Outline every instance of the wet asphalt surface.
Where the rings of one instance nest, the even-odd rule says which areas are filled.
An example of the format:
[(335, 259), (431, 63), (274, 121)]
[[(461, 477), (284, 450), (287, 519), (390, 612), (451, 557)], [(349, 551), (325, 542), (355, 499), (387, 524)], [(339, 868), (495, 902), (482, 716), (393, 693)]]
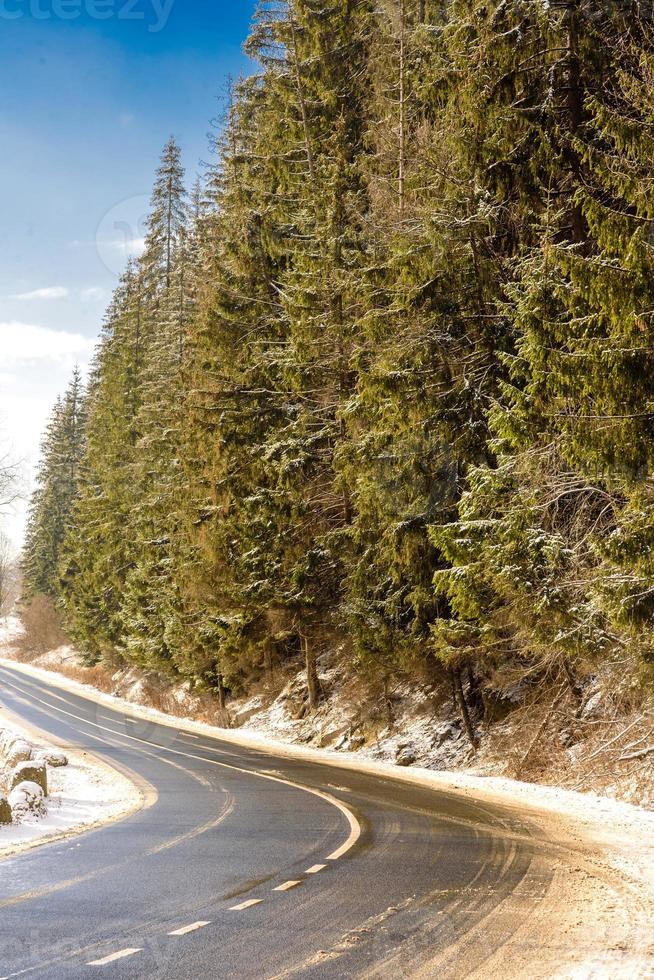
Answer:
[[(156, 789), (149, 806), (119, 822), (0, 861), (0, 977), (86, 978), (176, 980), (385, 977), (462, 977), (502, 946), (525, 921), (549, 885), (549, 872), (514, 815), (500, 808), (464, 800), (452, 794), (327, 765), (285, 758), (128, 715), (3, 666), (0, 670), (0, 704), (46, 732), (131, 771)], [(179, 936), (169, 933), (204, 923)], [(428, 965), (437, 955), (439, 965), (431, 973)], [(275, 890), (288, 882), (299, 882), (286, 890)]]

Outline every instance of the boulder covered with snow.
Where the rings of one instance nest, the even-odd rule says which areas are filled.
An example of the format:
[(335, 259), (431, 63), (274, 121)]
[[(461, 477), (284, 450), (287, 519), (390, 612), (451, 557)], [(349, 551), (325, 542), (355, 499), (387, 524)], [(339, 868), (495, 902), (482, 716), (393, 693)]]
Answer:
[(9, 747), (16, 739), (15, 733), (5, 730), (0, 730), (0, 758), (4, 758)]
[(10, 787), (13, 791), (13, 788), (24, 782), (35, 783), (40, 787), (44, 796), (48, 795), (47, 773), (46, 764), (43, 762), (37, 762), (23, 761), (16, 766), (13, 771), (10, 778)]
[(398, 747), (395, 760), (397, 765), (405, 767), (412, 765), (417, 761), (417, 753), (414, 747), (409, 744), (403, 744)]
[(12, 822), (12, 812), (10, 804), (6, 797), (0, 795), (0, 824), (8, 824)]
[(54, 768), (62, 767), (68, 765), (68, 757), (63, 753), (53, 749), (44, 749), (37, 752), (35, 758), (36, 761), (44, 763)]
[(14, 820), (28, 817), (42, 817), (46, 815), (46, 810), (43, 790), (39, 784), (31, 781), (23, 781), (14, 787), (9, 794), (9, 802)]
[(23, 762), (28, 761), (32, 758), (32, 748), (24, 739), (16, 738), (8, 744), (4, 754), (6, 768), (13, 769), (19, 764)]

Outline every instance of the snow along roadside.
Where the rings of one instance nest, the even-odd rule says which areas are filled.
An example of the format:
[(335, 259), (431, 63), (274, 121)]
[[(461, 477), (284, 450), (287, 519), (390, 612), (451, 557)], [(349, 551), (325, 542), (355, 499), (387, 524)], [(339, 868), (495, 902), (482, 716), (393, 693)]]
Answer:
[[(52, 671), (0, 657), (0, 664), (129, 715), (180, 730), (197, 733), (280, 757), (300, 759), (419, 785), (466, 798), (481, 805), (485, 801), (503, 806), (508, 816), (518, 817), (530, 840), (553, 859), (556, 870), (546, 896), (513, 943), (503, 949), (497, 964), (486, 962), (479, 979), (521, 977), (574, 980), (632, 980), (654, 976), (654, 812), (603, 797), (497, 777), (400, 767), (351, 752), (345, 755), (331, 749), (317, 749), (272, 739), (246, 730), (226, 730), (190, 719), (182, 719), (105, 693)], [(534, 942), (538, 945), (542, 963), (533, 960)]]
[(52, 843), (100, 827), (128, 816), (156, 801), (156, 792), (148, 783), (126, 770), (122, 772), (109, 765), (92, 753), (77, 748), (34, 727), (0, 703), (0, 728), (8, 729), (25, 739), (37, 748), (55, 748), (63, 750), (69, 760), (67, 766), (56, 768), (48, 767), (48, 782), (47, 813), (45, 817), (0, 826), (0, 859), (46, 843)]

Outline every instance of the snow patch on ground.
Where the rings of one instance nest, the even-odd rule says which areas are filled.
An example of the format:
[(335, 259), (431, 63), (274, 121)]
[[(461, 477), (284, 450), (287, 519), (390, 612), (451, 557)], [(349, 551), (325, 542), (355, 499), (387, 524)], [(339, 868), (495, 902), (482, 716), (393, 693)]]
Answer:
[(23, 627), (19, 619), (14, 616), (0, 617), (0, 646), (8, 646), (15, 642), (24, 632)]

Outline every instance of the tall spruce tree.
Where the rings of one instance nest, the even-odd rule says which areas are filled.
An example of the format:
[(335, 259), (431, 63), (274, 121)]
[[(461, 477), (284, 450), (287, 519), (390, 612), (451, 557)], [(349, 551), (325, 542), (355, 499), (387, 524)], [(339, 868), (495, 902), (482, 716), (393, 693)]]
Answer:
[(42, 441), (40, 461), (36, 476), (36, 486), (31, 499), (28, 525), (22, 559), (22, 569), (24, 593), (28, 598), (39, 592), (55, 599), (59, 593), (59, 575), (63, 544), (77, 496), (79, 469), (84, 447), (84, 422), (85, 406), (81, 371), (76, 367), (63, 397), (57, 401)]
[(131, 263), (114, 294), (106, 316), (101, 340), (92, 369), (86, 402), (88, 414), (85, 451), (80, 468), (80, 489), (64, 551), (62, 595), (68, 628), (91, 660), (112, 652), (119, 646), (122, 634), (121, 607), (127, 570), (134, 558), (133, 544), (125, 530), (134, 501), (131, 468), (137, 436), (136, 421), (141, 399), (140, 389), (143, 353), (147, 340), (146, 318), (141, 280), (136, 267)]
[[(157, 177), (150, 220), (150, 239), (157, 247), (147, 246), (141, 265), (151, 275), (154, 251), (161, 249), (165, 261), (159, 268), (159, 280), (151, 280), (158, 296), (150, 311), (150, 339), (143, 359), (140, 406), (136, 421), (138, 433), (131, 470), (134, 502), (129, 518), (128, 533), (134, 545), (135, 556), (126, 578), (122, 612), (124, 652), (128, 659), (148, 667), (156, 666), (175, 673), (167, 636), (173, 626), (176, 604), (176, 587), (173, 581), (170, 551), (172, 534), (184, 489), (179, 462), (179, 448), (186, 390), (187, 342), (188, 326), (194, 311), (197, 265), (197, 230), (188, 227), (188, 212), (182, 170), (178, 163), (171, 169), (170, 158), (178, 159), (175, 144), (167, 144)], [(163, 196), (165, 203), (163, 209), (158, 202)]]

